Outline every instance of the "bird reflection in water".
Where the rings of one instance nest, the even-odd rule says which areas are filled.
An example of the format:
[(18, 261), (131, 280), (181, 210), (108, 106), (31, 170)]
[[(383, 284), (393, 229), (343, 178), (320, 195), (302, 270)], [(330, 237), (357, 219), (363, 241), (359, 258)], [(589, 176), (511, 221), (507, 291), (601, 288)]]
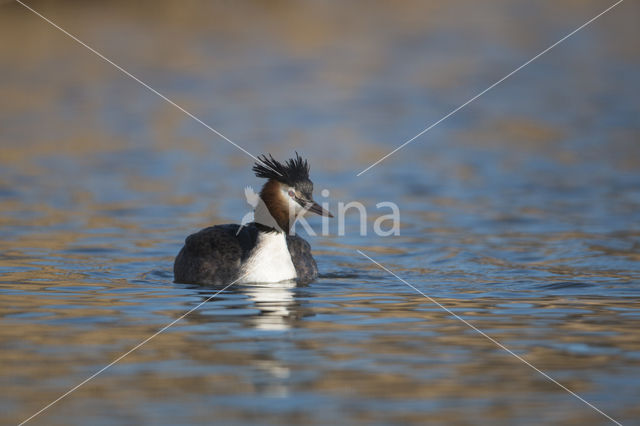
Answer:
[(283, 282), (266, 284), (245, 284), (239, 287), (240, 291), (248, 296), (250, 300), (254, 302), (256, 308), (260, 309), (260, 314), (251, 317), (250, 322), (256, 329), (281, 331), (290, 329), (290, 322), (295, 302), (294, 297), (294, 290), (297, 285), (295, 281), (287, 281)]
[[(302, 307), (297, 299), (299, 295), (299, 289), (307, 285), (292, 280), (275, 283), (245, 283), (232, 286), (213, 298), (205, 305), (189, 314), (186, 318), (189, 322), (198, 323), (215, 323), (221, 321), (226, 322), (235, 317), (239, 322), (256, 330), (273, 331), (282, 331), (291, 329), (297, 319), (303, 316)], [(223, 289), (219, 286), (206, 287), (190, 285), (188, 287), (196, 291), (203, 300), (210, 298), (211, 294)]]

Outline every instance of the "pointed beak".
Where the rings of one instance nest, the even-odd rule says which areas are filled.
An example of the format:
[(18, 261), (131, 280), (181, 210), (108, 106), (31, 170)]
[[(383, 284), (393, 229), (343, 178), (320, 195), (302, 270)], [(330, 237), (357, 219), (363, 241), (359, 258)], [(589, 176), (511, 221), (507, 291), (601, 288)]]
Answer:
[(312, 200), (311, 200), (306, 204), (305, 208), (309, 211), (317, 214), (323, 216), (333, 217), (333, 216), (329, 211), (322, 208), (319, 204)]

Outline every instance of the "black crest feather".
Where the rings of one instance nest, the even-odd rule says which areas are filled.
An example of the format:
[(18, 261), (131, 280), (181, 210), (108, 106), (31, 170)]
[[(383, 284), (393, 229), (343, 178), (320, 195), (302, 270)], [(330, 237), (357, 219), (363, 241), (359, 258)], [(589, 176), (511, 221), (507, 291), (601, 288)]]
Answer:
[(294, 186), (299, 183), (309, 181), (309, 165), (306, 159), (303, 159), (296, 151), (296, 157), (288, 160), (284, 164), (274, 159), (270, 153), (268, 158), (266, 155), (258, 156), (259, 161), (255, 163), (252, 169), (259, 178), (273, 179), (291, 186)]

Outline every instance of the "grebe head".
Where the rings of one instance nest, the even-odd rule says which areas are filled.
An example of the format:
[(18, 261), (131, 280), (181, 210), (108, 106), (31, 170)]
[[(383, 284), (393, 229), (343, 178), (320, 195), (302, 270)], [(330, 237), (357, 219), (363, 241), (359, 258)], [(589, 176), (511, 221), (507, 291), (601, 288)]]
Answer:
[[(324, 216), (333, 217), (331, 213), (323, 208), (313, 200), (313, 184), (309, 177), (309, 165), (307, 160), (301, 158), (297, 152), (295, 158), (287, 160), (284, 164), (274, 159), (271, 154), (260, 156), (252, 169), (257, 177), (269, 179), (263, 187), (260, 195), (270, 214), (277, 223), (281, 230), (288, 231), (291, 227), (297, 215), (304, 210)], [(258, 211), (256, 211), (256, 222), (259, 217)]]

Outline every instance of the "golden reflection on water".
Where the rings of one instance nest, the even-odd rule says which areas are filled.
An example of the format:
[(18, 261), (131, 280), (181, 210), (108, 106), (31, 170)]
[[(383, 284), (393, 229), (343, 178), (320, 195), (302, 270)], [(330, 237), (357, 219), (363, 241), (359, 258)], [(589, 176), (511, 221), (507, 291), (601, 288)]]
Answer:
[[(587, 410), (576, 409), (565, 393), (420, 296), (400, 290), (392, 295), (367, 292), (334, 292), (327, 300), (299, 299), (306, 289), (296, 290), (286, 285), (272, 290), (253, 286), (234, 288), (234, 294), (215, 300), (122, 361), (113, 371), (88, 384), (47, 418), (55, 423), (59, 416), (80, 410), (94, 398), (107, 399), (123, 413), (136, 413), (135, 400), (153, 397), (155, 401), (189, 400), (189, 396), (257, 394), (269, 398), (284, 398), (302, 391), (356, 398), (441, 402), (445, 410), (437, 410), (439, 419), (456, 422), (468, 419), (469, 411), (446, 410), (450, 400), (508, 400), (526, 389), (529, 397), (503, 406), (477, 408), (477, 414), (496, 421), (510, 418), (517, 404), (517, 416), (534, 414), (552, 394), (557, 408), (564, 407), (563, 421), (574, 422), (593, 418)], [(84, 288), (74, 288), (68, 281), (28, 285), (33, 298), (26, 300), (24, 284), (3, 285), (5, 302), (0, 313), (6, 324), (0, 331), (2, 377), (13, 377), (9, 401), (24, 407), (7, 420), (19, 420), (26, 412), (59, 395), (62, 384), (70, 385), (151, 334), (160, 326), (199, 301), (192, 292), (167, 289), (132, 288), (123, 295), (121, 286), (86, 284)], [(605, 307), (599, 300), (581, 300), (579, 305), (567, 298), (550, 297), (544, 298), (521, 298), (512, 302), (483, 298), (467, 300), (439, 298), (440, 302), (523, 356), (538, 367), (554, 376), (571, 365), (571, 372), (584, 371), (584, 378), (577, 374), (562, 378), (563, 384), (581, 394), (593, 391), (592, 372), (607, 373), (615, 363), (638, 362), (628, 355), (640, 353), (640, 343), (636, 338), (636, 324), (620, 321), (622, 312), (637, 312), (636, 301), (608, 299)], [(399, 413), (388, 418), (419, 420), (419, 416)], [(547, 326), (542, 328), (530, 326), (531, 315)], [(294, 338), (277, 343), (287, 331), (295, 330)], [(39, 384), (36, 388), (21, 385), (36, 377)], [(309, 372), (316, 373), (306, 380), (289, 380)], [(250, 419), (250, 413), (235, 412), (229, 416)], [(262, 331), (234, 333), (240, 327)], [(239, 309), (249, 310), (240, 314), (233, 313)]]

